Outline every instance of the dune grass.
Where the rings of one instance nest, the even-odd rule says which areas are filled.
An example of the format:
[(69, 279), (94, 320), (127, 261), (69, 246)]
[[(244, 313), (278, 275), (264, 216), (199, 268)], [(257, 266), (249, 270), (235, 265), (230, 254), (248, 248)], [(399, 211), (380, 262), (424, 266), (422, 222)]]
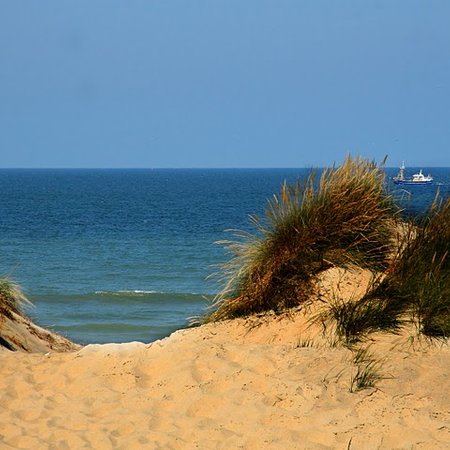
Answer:
[[(394, 263), (392, 269), (386, 276), (384, 282), (384, 290), (388, 292), (390, 303), (397, 305), (395, 309), (407, 312), (418, 325), (420, 332), (428, 336), (450, 338), (450, 197), (445, 201), (436, 201), (432, 206), (427, 216), (420, 221), (407, 236), (407, 240)], [(385, 301), (388, 297), (383, 292), (374, 292)]]
[(365, 389), (376, 387), (377, 382), (385, 378), (381, 373), (382, 362), (376, 359), (372, 353), (370, 352), (368, 348), (358, 348), (354, 350), (353, 357), (353, 363), (355, 366), (355, 372), (351, 377), (349, 391), (353, 393)]
[(24, 294), (19, 286), (12, 281), (6, 278), (1, 277), (0, 280), (0, 313), (10, 318), (12, 312), (22, 315), (24, 314), (24, 308), (31, 304)]
[[(353, 345), (367, 338), (370, 333), (383, 330), (393, 332), (397, 332), (403, 323), (398, 304), (389, 301), (388, 298), (380, 298), (372, 296), (373, 287), (369, 287), (369, 292), (361, 299), (349, 299), (333, 298), (323, 310), (317, 315), (312, 318), (311, 322), (321, 322), (325, 332), (329, 329), (333, 329), (333, 335), (341, 342), (349, 346)], [(372, 286), (376, 285), (379, 282), (374, 280)]]
[(408, 224), (393, 261), (386, 273), (374, 280), (364, 296), (360, 299), (353, 301), (333, 300), (319, 318), (325, 324), (334, 323), (338, 337), (347, 344), (358, 342), (371, 332), (382, 330), (396, 332), (404, 323), (417, 323), (419, 333), (435, 338), (450, 338), (450, 198), (445, 201), (435, 202), (426, 216), (417, 221), (413, 221)]
[(269, 201), (264, 222), (255, 216), (251, 219), (257, 231), (253, 234), (235, 232), (236, 240), (222, 242), (231, 254), (231, 259), (221, 267), (220, 274), (224, 287), (216, 297), (211, 310), (203, 321), (215, 321), (258, 313), (270, 310), (278, 311), (301, 304), (309, 299), (314, 288), (313, 281), (320, 272), (332, 266), (349, 267), (354, 265), (376, 271), (385, 270), (390, 257), (393, 235), (393, 222), (399, 214), (391, 197), (385, 190), (385, 173), (375, 163), (361, 158), (348, 157), (341, 166), (324, 169), (318, 181), (313, 171), (304, 184), (283, 185), (280, 194)]
[(230, 260), (221, 267), (222, 290), (215, 298), (211, 309), (203, 321), (217, 321), (272, 310), (276, 312), (303, 304), (313, 297), (317, 277), (320, 272), (334, 266), (348, 268), (355, 266), (371, 270), (374, 274), (372, 282), (362, 299), (332, 299), (327, 306), (314, 320), (320, 320), (325, 328), (330, 327), (339, 341), (351, 346), (377, 331), (397, 332), (406, 323), (416, 323), (420, 333), (433, 338), (450, 338), (450, 199), (435, 201), (427, 214), (419, 219), (401, 219), (399, 209), (385, 190), (385, 174), (373, 161), (348, 157), (342, 165), (324, 170), (318, 180), (312, 172), (304, 184), (283, 185), (280, 194), (269, 201), (265, 219), (251, 218), (255, 228), (255, 233), (234, 232), (236, 240), (222, 242), (231, 254)]

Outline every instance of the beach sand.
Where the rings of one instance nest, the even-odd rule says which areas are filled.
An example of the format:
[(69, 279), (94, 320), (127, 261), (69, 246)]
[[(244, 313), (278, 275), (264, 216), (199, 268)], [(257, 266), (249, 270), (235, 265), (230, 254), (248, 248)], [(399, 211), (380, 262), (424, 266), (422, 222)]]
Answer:
[(352, 351), (341, 345), (335, 345), (322, 335), (320, 327), (310, 327), (308, 321), (312, 311), (302, 310), (279, 316), (271, 315), (206, 325), (176, 332), (168, 338), (149, 344), (140, 343), (89, 345), (77, 351), (41, 353), (12, 352), (5, 349), (0, 350), (0, 449), (7, 449), (268, 449), (450, 449), (450, 346), (419, 339), (413, 326), (399, 335), (377, 334), (365, 344), (380, 362), (379, 372), (383, 378), (372, 388), (350, 393), (351, 379), (357, 373)]

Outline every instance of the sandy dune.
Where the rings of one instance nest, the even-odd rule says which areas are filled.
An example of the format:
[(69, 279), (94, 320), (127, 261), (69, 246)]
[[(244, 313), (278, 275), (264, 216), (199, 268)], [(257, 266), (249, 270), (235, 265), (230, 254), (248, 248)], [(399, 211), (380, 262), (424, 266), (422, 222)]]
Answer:
[[(450, 346), (418, 340), (412, 327), (401, 335), (378, 335), (368, 344), (381, 363), (380, 373), (384, 378), (373, 388), (352, 393), (349, 389), (356, 367), (352, 360), (352, 352), (343, 346), (331, 346), (318, 329), (310, 328), (302, 310), (282, 317), (268, 316), (209, 325), (174, 333), (170, 338), (147, 345), (143, 343), (90, 345), (76, 351), (64, 353), (28, 353), (0, 350), (0, 449), (196, 449), (450, 449)], [(340, 279), (340, 283), (354, 290), (348, 280)]]
[(406, 336), (381, 336), (371, 347), (384, 358), (382, 372), (387, 378), (379, 382), (378, 388), (349, 393), (350, 380), (355, 371), (350, 351), (342, 347), (330, 348), (318, 339), (316, 346), (297, 346), (310, 342), (303, 339), (297, 316), (268, 319), (250, 328), (242, 320), (177, 332), (168, 339), (148, 345), (142, 343), (91, 345), (72, 353), (30, 354), (1, 351), (0, 388), (0, 448), (108, 449), (112, 448), (249, 449), (316, 449), (335, 448), (373, 449), (450, 448), (450, 348), (417, 342), (412, 348)]
[(62, 352), (80, 349), (80, 346), (70, 341), (64, 337), (56, 333), (41, 327), (32, 322), (28, 317), (18, 314), (13, 311), (9, 311), (5, 314), (0, 307), (0, 349), (4, 347), (11, 350), (30, 352), (42, 352), (55, 351)]

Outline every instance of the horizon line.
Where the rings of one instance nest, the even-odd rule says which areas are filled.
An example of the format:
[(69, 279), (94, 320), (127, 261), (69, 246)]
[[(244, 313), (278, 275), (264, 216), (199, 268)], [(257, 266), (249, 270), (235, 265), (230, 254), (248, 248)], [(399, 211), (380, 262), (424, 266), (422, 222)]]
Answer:
[[(287, 167), (249, 167), (251, 166), (245, 167), (0, 167), (0, 170), (286, 170), (309, 169), (320, 169), (333, 167), (333, 165), (322, 166), (316, 165), (307, 165), (309, 166)], [(407, 167), (412, 168), (450, 168), (450, 166), (444, 166), (438, 165), (429, 166), (425, 165), (419, 166), (412, 165)], [(380, 166), (380, 168), (384, 167), (390, 169), (398, 168), (400, 166)]]

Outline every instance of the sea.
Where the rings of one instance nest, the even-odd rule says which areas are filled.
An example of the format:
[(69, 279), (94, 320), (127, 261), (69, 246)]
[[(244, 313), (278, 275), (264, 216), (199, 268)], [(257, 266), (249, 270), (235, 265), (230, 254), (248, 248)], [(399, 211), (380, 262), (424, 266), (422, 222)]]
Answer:
[[(136, 341), (149, 342), (166, 337), (175, 330), (189, 326), (192, 318), (203, 314), (220, 287), (216, 278), (210, 277), (230, 255), (217, 242), (232, 238), (232, 230), (253, 231), (248, 215), (255, 214), (263, 218), (268, 199), (278, 192), (282, 183), (305, 179), (311, 169), (122, 169), (0, 169), (0, 276), (9, 277), (19, 284), (33, 304), (26, 312), (34, 321), (80, 344)], [(432, 186), (395, 187), (390, 180), (388, 186), (407, 214), (414, 215), (424, 214), (438, 192), (445, 198), (450, 190), (450, 168), (426, 168), (422, 171), (433, 174), (435, 182)], [(398, 169), (386, 169), (389, 181)]]

